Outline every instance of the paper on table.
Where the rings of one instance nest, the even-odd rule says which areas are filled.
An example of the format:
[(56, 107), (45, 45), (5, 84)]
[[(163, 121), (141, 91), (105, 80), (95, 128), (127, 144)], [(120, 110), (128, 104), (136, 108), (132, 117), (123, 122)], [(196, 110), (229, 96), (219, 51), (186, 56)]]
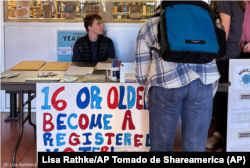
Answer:
[(40, 78), (42, 77), (38, 78), (28, 78), (24, 80), (27, 81), (59, 81), (62, 79), (60, 77), (46, 78), (48, 77), (44, 78)]
[(74, 76), (81, 75), (92, 74), (94, 70), (93, 67), (83, 67), (71, 66), (65, 71), (64, 75), (67, 76)]
[(133, 73), (125, 73), (125, 82), (136, 82), (135, 74)]
[(97, 70), (105, 70), (109, 68), (111, 68), (111, 63), (104, 63), (98, 62), (98, 64), (96, 65), (94, 69)]
[(72, 63), (73, 62), (47, 62), (43, 67), (38, 70), (41, 71), (66, 71), (68, 68)]

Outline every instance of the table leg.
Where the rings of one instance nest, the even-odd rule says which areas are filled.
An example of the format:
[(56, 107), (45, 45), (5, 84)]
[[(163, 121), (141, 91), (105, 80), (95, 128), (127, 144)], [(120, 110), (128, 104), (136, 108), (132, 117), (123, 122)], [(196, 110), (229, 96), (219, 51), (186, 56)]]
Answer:
[(20, 119), (20, 115), (17, 114), (17, 110), (15, 109), (17, 109), (17, 105), (16, 96), (17, 93), (10, 93), (10, 115), (4, 120), (7, 121), (18, 121)]
[(33, 122), (32, 124), (31, 117), (31, 99), (32, 101), (31, 96), (31, 92), (29, 89), (28, 94), (28, 117), (29, 115), (28, 121), (31, 126), (33, 126), (34, 130), (34, 140), (36, 143), (36, 126)]
[[(28, 120), (30, 125), (33, 126), (34, 130), (34, 141), (36, 141), (36, 126), (33, 122), (32, 124), (31, 117), (31, 102), (35, 97), (35, 95), (34, 94), (31, 98), (31, 92), (29, 89), (28, 94), (28, 99), (24, 104), (23, 101), (23, 93), (24, 93), (21, 89), (20, 94), (20, 114), (21, 118), (20, 125), (20, 134), (14, 150), (12, 160), (12, 168), (15, 168), (16, 156), (17, 151), (20, 144), (22, 138), (24, 125), (27, 120)], [(23, 111), (24, 107), (27, 103), (28, 105), (28, 114), (26, 118), (24, 120), (24, 113)]]
[(22, 138), (23, 132), (23, 124), (24, 126), (23, 119), (23, 92), (21, 89), (20, 94), (20, 101), (19, 99), (20, 103), (19, 102), (20, 106), (20, 120), (21, 118), (20, 123), (20, 132), (19, 137), (17, 141), (16, 145), (14, 149), (12, 160), (12, 168), (13, 168), (17, 167), (15, 166), (16, 158), (16, 154), (20, 143)]

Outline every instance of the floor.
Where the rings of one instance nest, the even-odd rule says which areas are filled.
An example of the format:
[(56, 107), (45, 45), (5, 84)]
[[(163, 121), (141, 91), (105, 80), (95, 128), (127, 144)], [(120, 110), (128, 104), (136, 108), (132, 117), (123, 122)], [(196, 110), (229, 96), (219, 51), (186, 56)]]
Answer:
[[(4, 119), (10, 114), (8, 113), (2, 112), (1, 115), (1, 167), (11, 167), (10, 165), (12, 161), (12, 156), (14, 148), (15, 145), (19, 134), (20, 123), (19, 121), (5, 122)], [(29, 125), (27, 120), (24, 126), (24, 130), (22, 139), (16, 156), (16, 165), (20, 165), (17, 167), (21, 167), (36, 168), (36, 142), (34, 142), (33, 137), (33, 127)], [(218, 101), (215, 96), (214, 102), (213, 119), (212, 119), (209, 131), (208, 136), (211, 136), (213, 132), (214, 132), (218, 125), (219, 114), (220, 110), (218, 107)], [(181, 152), (181, 121), (179, 120), (176, 130), (175, 142), (173, 151), (176, 152)], [(32, 122), (36, 124), (36, 113), (32, 113)], [(214, 152), (217, 150), (207, 149), (206, 148), (206, 152)], [(24, 118), (26, 117), (27, 113), (25, 113)], [(27, 165), (25, 166), (21, 166), (25, 164)]]

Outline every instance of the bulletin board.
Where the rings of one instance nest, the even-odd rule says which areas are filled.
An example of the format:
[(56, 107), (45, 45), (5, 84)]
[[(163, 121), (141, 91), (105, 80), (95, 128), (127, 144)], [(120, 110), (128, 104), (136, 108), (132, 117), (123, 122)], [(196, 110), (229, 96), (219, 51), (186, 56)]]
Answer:
[(228, 93), (228, 105), (227, 126), (227, 152), (250, 152), (250, 65), (250, 59), (231, 59), (229, 67), (229, 81), (231, 82), (231, 86), (229, 86)]

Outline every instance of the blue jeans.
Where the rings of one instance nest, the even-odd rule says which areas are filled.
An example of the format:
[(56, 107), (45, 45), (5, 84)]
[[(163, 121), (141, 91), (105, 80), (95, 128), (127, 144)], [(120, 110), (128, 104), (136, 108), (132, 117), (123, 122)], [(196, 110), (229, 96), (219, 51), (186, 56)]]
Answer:
[(182, 126), (182, 152), (204, 152), (207, 139), (208, 131), (210, 125), (212, 114), (213, 101), (212, 84), (205, 85), (198, 79), (193, 81), (187, 85), (180, 88), (168, 89), (161, 87), (154, 86), (150, 88), (149, 95), (149, 102), (150, 126), (150, 138), (151, 152), (159, 151), (170, 152), (173, 150), (174, 139), (175, 135), (175, 131), (179, 117), (181, 114)]

